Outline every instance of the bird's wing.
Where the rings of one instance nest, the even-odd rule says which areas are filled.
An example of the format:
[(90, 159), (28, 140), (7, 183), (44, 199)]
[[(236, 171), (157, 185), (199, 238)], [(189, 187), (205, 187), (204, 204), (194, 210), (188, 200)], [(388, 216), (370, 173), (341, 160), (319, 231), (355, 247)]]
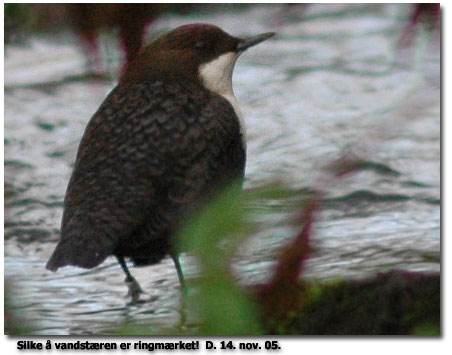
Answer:
[(231, 105), (227, 101), (189, 83), (156, 81), (143, 83), (123, 84), (114, 89), (91, 119), (81, 141), (74, 169), (66, 192), (60, 242), (47, 265), (50, 270), (66, 265), (73, 265), (90, 268), (99, 264), (116, 249), (121, 238), (126, 238), (142, 227), (151, 214), (168, 201), (168, 196), (181, 205), (194, 199), (218, 177), (229, 163), (220, 164), (225, 158), (235, 135), (240, 134), (237, 120)]

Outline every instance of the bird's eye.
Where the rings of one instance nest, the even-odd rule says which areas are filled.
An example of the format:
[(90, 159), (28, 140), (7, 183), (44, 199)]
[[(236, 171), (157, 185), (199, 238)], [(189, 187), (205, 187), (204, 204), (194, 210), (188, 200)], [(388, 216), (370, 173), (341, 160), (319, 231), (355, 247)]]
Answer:
[(200, 40), (198, 40), (195, 44), (195, 48), (198, 49), (202, 48), (204, 46), (204, 42)]

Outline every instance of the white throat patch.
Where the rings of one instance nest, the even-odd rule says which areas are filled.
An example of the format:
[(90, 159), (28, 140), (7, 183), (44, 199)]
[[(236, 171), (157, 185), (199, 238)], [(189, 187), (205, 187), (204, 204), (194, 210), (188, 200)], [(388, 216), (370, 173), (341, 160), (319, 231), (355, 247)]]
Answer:
[(235, 63), (239, 55), (238, 53), (228, 52), (209, 62), (202, 64), (199, 68), (199, 75), (205, 87), (211, 91), (222, 96), (230, 102), (240, 122), (242, 136), (244, 142), (245, 136), (245, 127), (242, 115), (232, 87), (232, 75)]

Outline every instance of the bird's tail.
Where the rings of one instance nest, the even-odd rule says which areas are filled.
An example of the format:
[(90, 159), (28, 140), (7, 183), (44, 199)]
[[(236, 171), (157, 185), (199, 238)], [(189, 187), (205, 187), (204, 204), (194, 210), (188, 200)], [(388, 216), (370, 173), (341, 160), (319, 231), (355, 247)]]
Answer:
[(110, 253), (104, 250), (97, 250), (97, 248), (86, 246), (82, 248), (78, 247), (69, 241), (63, 239), (57, 246), (47, 263), (46, 268), (52, 271), (56, 271), (58, 268), (69, 265), (84, 268), (92, 268), (97, 266), (105, 260)]

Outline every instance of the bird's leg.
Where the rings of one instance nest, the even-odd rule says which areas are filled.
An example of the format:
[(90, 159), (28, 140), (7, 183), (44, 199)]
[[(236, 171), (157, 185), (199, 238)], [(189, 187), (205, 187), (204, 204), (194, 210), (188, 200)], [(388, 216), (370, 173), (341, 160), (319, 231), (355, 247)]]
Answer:
[(129, 270), (123, 257), (121, 256), (116, 255), (116, 257), (118, 261), (126, 275), (126, 277), (125, 281), (129, 289), (128, 296), (129, 294), (132, 298), (132, 303), (136, 303), (138, 302), (140, 293), (144, 293), (140, 286), (138, 282), (136, 280), (131, 274)]
[(172, 253), (171, 257), (173, 260), (177, 271), (178, 277), (182, 292), (181, 303), (181, 325), (184, 325), (186, 321), (186, 300), (188, 295), (188, 291), (186, 285), (182, 269), (179, 259), (179, 255), (175, 254), (173, 255)]

